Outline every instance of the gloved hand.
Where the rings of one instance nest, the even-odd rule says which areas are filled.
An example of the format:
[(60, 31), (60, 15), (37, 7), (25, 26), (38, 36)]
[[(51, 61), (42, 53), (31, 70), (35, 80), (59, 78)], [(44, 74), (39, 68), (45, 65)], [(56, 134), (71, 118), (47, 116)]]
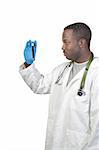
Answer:
[(30, 40), (28, 41), (27, 41), (24, 51), (24, 58), (26, 63), (28, 64), (32, 64), (33, 63), (35, 59), (36, 53), (37, 42), (36, 41), (32, 41)]

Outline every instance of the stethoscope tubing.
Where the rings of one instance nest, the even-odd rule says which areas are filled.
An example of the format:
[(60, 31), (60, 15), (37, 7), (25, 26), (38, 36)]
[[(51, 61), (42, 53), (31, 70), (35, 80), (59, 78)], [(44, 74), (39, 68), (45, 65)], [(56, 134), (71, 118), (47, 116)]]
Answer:
[[(92, 52), (91, 53), (91, 57), (89, 59), (84, 72), (80, 85), (80, 89), (79, 87), (77, 94), (78, 95), (80, 96), (85, 95), (85, 92), (83, 91), (85, 84), (86, 79), (88, 71), (92, 61), (93, 61), (94, 56)], [(75, 61), (69, 61), (71, 62), (67, 65), (65, 67), (62, 72), (58, 77), (57, 81), (54, 83), (57, 84), (62, 77), (64, 73), (64, 72), (66, 69), (67, 68), (71, 66), (71, 64)]]

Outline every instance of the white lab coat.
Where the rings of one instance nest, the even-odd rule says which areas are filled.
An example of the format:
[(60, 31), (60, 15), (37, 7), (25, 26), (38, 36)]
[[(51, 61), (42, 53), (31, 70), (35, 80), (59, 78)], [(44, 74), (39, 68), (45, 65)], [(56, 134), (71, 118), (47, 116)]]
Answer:
[(22, 77), (24, 80), (34, 93), (41, 94), (50, 94), (49, 106), (49, 110), (48, 121), (46, 139), (45, 146), (45, 150), (99, 150), (99, 58), (94, 58), (93, 62), (92, 62), (88, 72), (85, 84), (84, 91), (86, 94), (82, 96), (78, 96), (77, 93), (80, 86), (80, 84), (85, 68), (81, 69), (79, 73), (77, 73), (75, 77), (71, 80), (69, 84), (67, 86), (66, 83), (67, 83), (70, 71), (72, 68), (72, 64), (71, 66), (66, 68), (64, 73), (56, 85), (55, 83), (66, 65), (70, 64), (67, 62), (64, 63), (55, 68), (52, 72), (44, 76), (35, 68), (35, 64), (33, 64), (27, 68), (25, 69), (20, 68), (20, 73)]

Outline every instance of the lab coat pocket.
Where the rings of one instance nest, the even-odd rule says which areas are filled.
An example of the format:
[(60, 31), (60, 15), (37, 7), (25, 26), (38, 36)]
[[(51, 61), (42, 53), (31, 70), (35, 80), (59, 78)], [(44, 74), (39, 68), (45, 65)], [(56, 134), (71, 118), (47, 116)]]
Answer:
[(74, 96), (74, 103), (75, 109), (80, 111), (87, 112), (88, 111), (89, 103), (89, 94), (87, 93), (84, 95), (80, 96), (78, 95)]

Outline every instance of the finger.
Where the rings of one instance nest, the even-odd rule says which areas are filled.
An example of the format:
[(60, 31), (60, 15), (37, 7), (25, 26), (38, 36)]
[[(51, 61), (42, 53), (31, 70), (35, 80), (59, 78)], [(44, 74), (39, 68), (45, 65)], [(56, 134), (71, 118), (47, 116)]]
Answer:
[(37, 41), (35, 39), (34, 43), (35, 49), (37, 46)]
[(29, 40), (28, 42), (27, 40), (26, 46), (31, 46), (31, 40)]

